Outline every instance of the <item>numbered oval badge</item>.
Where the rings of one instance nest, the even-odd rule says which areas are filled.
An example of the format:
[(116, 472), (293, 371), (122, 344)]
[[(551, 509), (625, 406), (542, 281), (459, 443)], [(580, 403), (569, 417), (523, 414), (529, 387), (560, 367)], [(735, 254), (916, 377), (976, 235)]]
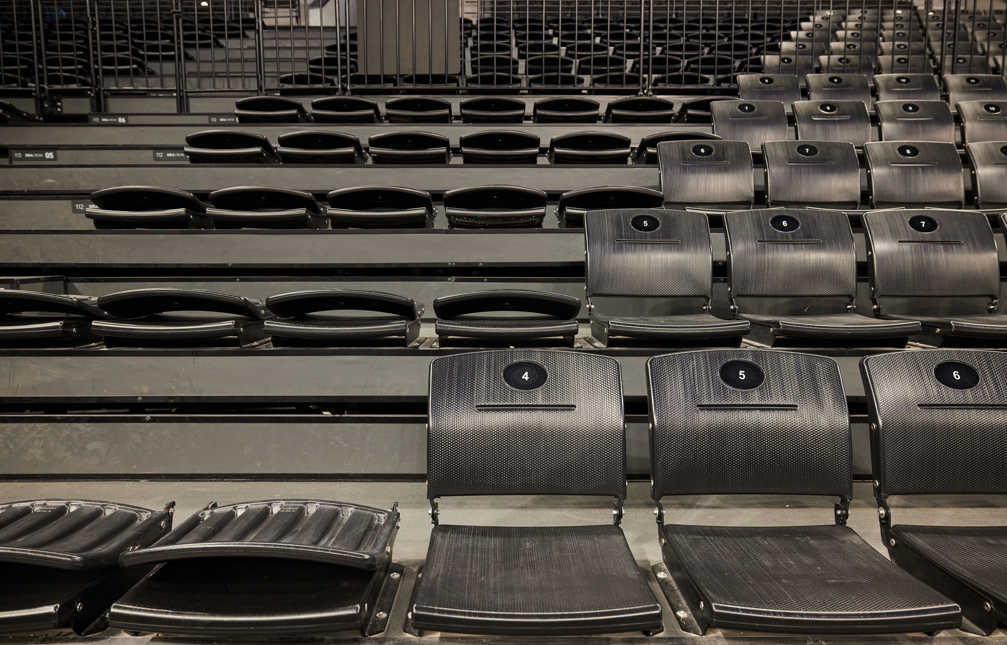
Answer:
[(935, 378), (944, 385), (956, 389), (969, 389), (977, 385), (979, 381), (979, 376), (975, 369), (966, 364), (958, 362), (949, 361), (940, 363), (934, 369)]
[(543, 366), (531, 362), (524, 361), (511, 364), (505, 368), (503, 374), (505, 382), (512, 387), (522, 390), (529, 390), (541, 387), (547, 381), (547, 372)]
[(764, 379), (764, 374), (760, 367), (753, 363), (748, 361), (738, 360), (732, 360), (723, 364), (720, 370), (720, 377), (725, 384), (737, 389), (752, 389), (757, 387), (763, 383)]

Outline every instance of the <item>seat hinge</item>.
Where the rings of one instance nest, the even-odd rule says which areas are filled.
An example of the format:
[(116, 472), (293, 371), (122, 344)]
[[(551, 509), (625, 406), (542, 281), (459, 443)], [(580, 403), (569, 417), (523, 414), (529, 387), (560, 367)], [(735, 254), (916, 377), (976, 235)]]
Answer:
[(835, 504), (834, 508), (835, 516), (835, 524), (838, 526), (846, 526), (849, 515), (850, 498), (845, 496), (840, 498), (839, 502)]
[(429, 501), (429, 508), (428, 512), (430, 515), (432, 523), (435, 527), (439, 525), (439, 507), (437, 498), (431, 498)]
[(892, 533), (892, 529), (891, 510), (885, 499), (878, 498), (878, 511), (880, 528), (882, 539), (886, 548), (890, 550), (895, 547), (896, 543), (895, 539)]
[(623, 518), (624, 512), (623, 500), (620, 498), (616, 498), (614, 502), (612, 511), (613, 517), (613, 521), (614, 525), (619, 526)]
[(654, 511), (656, 522), (660, 528), (664, 525), (665, 517), (664, 508), (660, 501), (655, 502), (656, 505)]

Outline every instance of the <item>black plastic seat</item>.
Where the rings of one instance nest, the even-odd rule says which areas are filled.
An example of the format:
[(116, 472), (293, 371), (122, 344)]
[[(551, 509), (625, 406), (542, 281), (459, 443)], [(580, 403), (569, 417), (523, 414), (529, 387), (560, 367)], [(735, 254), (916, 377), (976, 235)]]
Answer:
[(90, 321), (105, 315), (98, 307), (95, 298), (89, 297), (21, 290), (0, 289), (0, 347), (48, 347), (77, 346), (91, 342)]
[(1007, 101), (964, 101), (955, 106), (962, 122), (962, 138), (964, 143), (991, 141), (1003, 142), (1007, 141)]
[(358, 138), (352, 135), (336, 132), (312, 129), (281, 134), (277, 140), (276, 154), (285, 163), (354, 163), (364, 155)]
[(606, 107), (605, 121), (612, 123), (670, 123), (674, 115), (674, 102), (655, 97), (638, 97), (634, 96), (611, 100)]
[(477, 187), (452, 189), (444, 193), (445, 213), (451, 228), (519, 228), (540, 227), (546, 211), (547, 195), (541, 190), (512, 186), (483, 186)]
[(619, 344), (657, 346), (707, 345), (738, 345), (751, 326), (744, 320), (726, 320), (710, 315), (712, 295), (712, 251), (708, 217), (704, 214), (654, 209), (592, 210), (584, 215), (586, 258), (586, 289), (593, 338), (603, 345), (612, 346)]
[(883, 74), (908, 75), (916, 74), (925, 75), (930, 75), (934, 71), (932, 59), (928, 54), (912, 55), (897, 55), (893, 56), (882, 56), (877, 61), (877, 68)]
[(449, 142), (447, 138), (437, 134), (415, 131), (400, 131), (377, 134), (370, 137), (368, 143), (368, 152), (374, 163), (447, 163), (449, 158)]
[(599, 103), (591, 99), (575, 97), (559, 97), (536, 101), (533, 106), (533, 120), (538, 123), (595, 123), (599, 117)]
[(860, 147), (871, 139), (871, 120), (864, 102), (857, 100), (830, 100), (819, 100), (799, 101), (792, 104), (798, 140), (848, 142)]
[(523, 121), (525, 110), (525, 103), (521, 100), (504, 97), (478, 97), (462, 101), (459, 106), (462, 121), (466, 123), (519, 123)]
[(412, 299), (385, 292), (328, 289), (297, 291), (268, 296), (265, 306), (279, 318), (265, 321), (265, 334), (271, 337), (274, 346), (391, 345), (410, 346), (418, 337), (422, 308)]
[(132, 551), (122, 557), (123, 565), (162, 565), (113, 605), (108, 617), (111, 626), (129, 631), (201, 638), (294, 638), (346, 632), (368, 635), (382, 631), (402, 570), (391, 562), (391, 551), (400, 517), (396, 508), (389, 511), (345, 503), (316, 500), (268, 500), (218, 507), (214, 502), (181, 523), (175, 530), (147, 548)]
[(663, 194), (659, 191), (650, 188), (614, 186), (601, 186), (567, 191), (560, 196), (557, 208), (557, 216), (562, 226), (569, 227), (582, 227), (584, 223), (584, 216), (590, 210), (635, 209), (660, 208), (663, 204)]
[(926, 40), (921, 39), (910, 42), (906, 41), (884, 41), (879, 43), (879, 51), (882, 57), (886, 57), (910, 55), (922, 55), (928, 53)]
[(594, 131), (590, 132), (578, 132), (556, 136), (550, 141), (549, 156), (553, 163), (569, 163), (626, 164), (632, 151), (630, 139), (623, 135), (606, 131)]
[(962, 73), (958, 74), (944, 74), (942, 79), (948, 95), (948, 104), (953, 107), (961, 102), (973, 100), (992, 101), (1007, 100), (1007, 82), (1002, 76), (995, 74), (983, 74)]
[(754, 199), (753, 160), (749, 145), (746, 141), (708, 140), (692, 140), (665, 141), (658, 144), (661, 186), (667, 205), (750, 208)]
[(234, 111), (239, 123), (291, 123), (307, 120), (306, 111), (300, 102), (292, 99), (273, 96), (253, 96), (237, 100)]
[(764, 54), (758, 57), (762, 73), (773, 74), (789, 74), (801, 76), (815, 72), (817, 68), (817, 60), (814, 55), (800, 53), (796, 54)]
[(919, 322), (885, 320), (855, 313), (857, 284), (854, 239), (848, 216), (840, 211), (779, 208), (727, 213), (724, 218), (729, 258), (728, 264), (732, 306), (739, 315), (752, 322), (752, 340), (768, 346), (905, 346), (908, 336), (920, 333)]
[(653, 164), (658, 163), (658, 155), (657, 150), (658, 144), (664, 141), (703, 140), (721, 140), (720, 136), (707, 132), (687, 130), (667, 131), (650, 134), (642, 137), (637, 148), (636, 159), (638, 163), (644, 163)]
[(203, 131), (190, 134), (185, 137), (186, 144), (183, 151), (192, 163), (266, 163), (275, 160), (275, 151), (265, 136), (249, 132), (219, 129)]
[(263, 187), (238, 186), (221, 189), (209, 194), (210, 207), (205, 210), (208, 221), (215, 228), (278, 228), (282, 229), (323, 227), (325, 223), (319, 204), (310, 193), (287, 189)]
[(881, 139), (885, 141), (936, 141), (956, 143), (956, 128), (953, 115), (945, 101), (933, 100), (935, 101), (879, 101), (875, 103), (880, 127)]
[(184, 191), (151, 186), (120, 186), (102, 189), (92, 193), (90, 198), (94, 205), (85, 208), (85, 216), (92, 220), (96, 228), (132, 229), (139, 228), (188, 228), (193, 217), (201, 217), (205, 210), (203, 203), (192, 194)]
[(973, 183), (973, 189), (976, 205), (980, 208), (1002, 208), (1007, 207), (1007, 145), (1003, 140), (966, 143), (966, 148), (972, 173)]
[(540, 75), (573, 74), (575, 63), (573, 59), (562, 56), (548, 54), (531, 56), (526, 60), (525, 69), (526, 73), (533, 76)]
[(801, 91), (797, 76), (792, 74), (750, 73), (737, 75), (738, 95), (740, 99), (762, 101), (768, 100), (781, 102), (788, 106), (802, 98)]
[(893, 73), (874, 75), (874, 82), (878, 100), (907, 100), (916, 101), (941, 99), (940, 90), (935, 75), (928, 73)]
[[(519, 61), (509, 55), (509, 44), (506, 44), (508, 55), (479, 55), (471, 61), (471, 67), (473, 75), (488, 74), (499, 74), (512, 77), (518, 76), (519, 70)], [(515, 83), (519, 83), (519, 78), (511, 82)]]
[(540, 145), (539, 136), (524, 131), (486, 130), (465, 135), (460, 138), (460, 147), (464, 163), (514, 163), (533, 164), (537, 161)]
[(317, 122), (342, 123), (351, 123), (360, 122), (367, 123), (379, 121), (380, 115), (379, 108), (376, 103), (359, 97), (343, 96), (316, 98), (311, 103), (311, 118)]
[(402, 97), (388, 100), (385, 104), (385, 114), (387, 121), (395, 123), (416, 123), (420, 122), (433, 123), (447, 123), (451, 121), (451, 103), (443, 99), (420, 97)]
[(852, 143), (833, 141), (798, 141), (763, 142), (762, 149), (765, 166), (767, 204), (772, 207), (783, 206), (814, 206), (826, 208), (854, 209), (858, 207), (861, 195), (860, 170), (857, 152)]
[(875, 208), (918, 205), (959, 208), (964, 204), (964, 189), (961, 160), (954, 142), (913, 142), (884, 141), (880, 142), (869, 142), (864, 145), (870, 182), (871, 202)]
[(171, 529), (172, 507), (159, 511), (111, 502), (45, 499), (0, 504), (0, 575), (4, 581), (0, 593), (0, 633), (40, 632), (68, 628), (80, 635), (95, 633), (106, 628), (106, 613), (112, 602), (150, 571), (150, 566), (119, 568), (119, 556), (130, 549), (149, 545)]
[(717, 82), (712, 77), (702, 73), (684, 72), (674, 72), (658, 76), (654, 79), (653, 84), (659, 87), (682, 87), (713, 86)]
[(681, 52), (676, 50), (674, 55), (670, 55), (667, 51), (652, 58), (643, 61), (639, 60), (635, 60), (631, 66), (631, 71), (648, 75), (652, 75), (656, 76), (680, 72), (683, 70), (683, 60)]
[(579, 74), (592, 76), (611, 73), (623, 73), (627, 71), (628, 64), (626, 59), (621, 56), (608, 54), (608, 48), (606, 44), (604, 53), (595, 54), (581, 57), (577, 59), (577, 69)]
[(169, 288), (142, 288), (111, 293), (98, 297), (97, 306), (108, 315), (108, 319), (94, 320), (91, 325), (92, 334), (111, 346), (151, 346), (174, 347), (212, 346), (250, 346), (263, 340), (263, 321), (266, 317), (266, 311), (260, 303), (240, 297), (206, 291)]
[(806, 80), (809, 101), (860, 101), (868, 107), (872, 100), (869, 77), (863, 74), (829, 73), (825, 74), (806, 74)]
[(515, 345), (545, 344), (550, 345), (572, 345), (578, 330), (577, 315), (580, 309), (580, 301), (576, 298), (562, 294), (522, 290), (491, 290), (442, 296), (435, 299), (433, 305), (437, 318), (435, 325), (440, 344)]
[[(412, 629), (477, 634), (499, 634), (525, 637), (642, 631), (654, 633), (662, 630), (661, 610), (635, 563), (619, 524), (625, 490), (625, 452), (619, 367), (613, 358), (582, 353), (539, 350), (506, 350), (445, 356), (431, 362), (427, 481), (434, 526), (424, 568), (408, 608)], [(468, 526), (439, 524), (439, 498), (460, 495), (545, 495), (603, 496), (616, 499), (615, 526)]]
[(724, 139), (747, 142), (753, 150), (759, 150), (762, 142), (788, 139), (789, 130), (787, 116), (783, 103), (778, 101), (727, 100), (713, 102), (710, 106), (714, 133)]
[(363, 187), (350, 187), (331, 191), (327, 197), (329, 206), (326, 212), (333, 228), (357, 227), (362, 228), (425, 228), (431, 225), (434, 215), (434, 209), (431, 195), (425, 191), (410, 188), (365, 186)]
[[(734, 349), (683, 352), (650, 358), (647, 368), (651, 426), (651, 468), (663, 558), (667, 569), (660, 580), (668, 593), (673, 583), (682, 593), (668, 596), (676, 611), (690, 613), (700, 634), (711, 628), (818, 634), (841, 633), (931, 632), (960, 625), (960, 608), (886, 559), (846, 525), (852, 491), (852, 443), (846, 398), (837, 363), (831, 358), (790, 352)], [(832, 525), (792, 526), (702, 526), (666, 523), (671, 513), (663, 508), (662, 499), (670, 496), (739, 494), (838, 497)]]
[(998, 312), (1000, 284), (996, 244), (986, 215), (973, 211), (954, 211), (931, 209), (907, 209), (871, 212), (864, 215), (872, 272), (873, 296), (878, 314), (885, 318), (920, 320), (924, 328), (923, 340), (932, 344), (955, 345), (1001, 345), (1007, 337), (1007, 315)]

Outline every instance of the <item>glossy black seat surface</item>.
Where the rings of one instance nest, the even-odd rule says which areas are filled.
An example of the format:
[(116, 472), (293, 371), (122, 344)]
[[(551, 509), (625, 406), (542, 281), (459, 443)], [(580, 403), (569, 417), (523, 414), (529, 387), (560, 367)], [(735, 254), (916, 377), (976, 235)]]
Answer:
[(306, 192), (282, 188), (247, 186), (236, 186), (210, 192), (208, 199), (212, 206), (206, 209), (206, 216), (214, 228), (306, 228), (318, 225), (321, 218), (319, 205), (313, 196)]
[(661, 192), (650, 188), (611, 186), (601, 186), (568, 191), (560, 196), (557, 208), (557, 216), (563, 225), (569, 227), (578, 227), (583, 226), (585, 214), (590, 210), (612, 210), (642, 208), (660, 208), (663, 204), (663, 196)]
[(85, 208), (85, 216), (92, 220), (97, 228), (188, 228), (191, 218), (203, 214), (205, 207), (202, 202), (189, 192), (154, 186), (116, 186), (102, 189), (91, 193), (91, 201), (95, 204)]
[(0, 289), (0, 345), (21, 347), (32, 346), (59, 346), (84, 344), (91, 340), (90, 324), (93, 319), (105, 317), (105, 313), (99, 309), (95, 298), (32, 291)]
[(265, 136), (256, 133), (233, 130), (208, 130), (186, 135), (184, 151), (192, 163), (265, 163), (273, 160), (275, 154), (273, 148)]
[(319, 122), (342, 123), (365, 122), (373, 122), (378, 120), (380, 116), (379, 108), (376, 103), (359, 97), (338, 96), (314, 99), (311, 104), (311, 115), (314, 121)]
[(582, 163), (626, 164), (631, 153), (631, 142), (629, 138), (623, 135), (612, 132), (602, 131), (591, 131), (566, 134), (553, 137), (549, 146), (549, 155), (554, 163)]
[(277, 140), (276, 154), (285, 163), (353, 163), (363, 154), (360, 143), (356, 136), (343, 133), (312, 129), (281, 134)]
[(553, 293), (523, 290), (490, 290), (441, 296), (434, 300), (433, 307), (437, 317), (435, 328), (442, 345), (452, 342), (527, 343), (555, 341), (572, 344), (578, 330), (577, 315), (580, 309), (580, 301), (574, 297)]
[(326, 214), (334, 228), (349, 227), (372, 228), (423, 228), (429, 226), (433, 217), (434, 209), (431, 195), (425, 191), (410, 188), (375, 186), (360, 186), (333, 190), (327, 195), (328, 207)]
[(540, 141), (538, 136), (527, 132), (508, 130), (497, 130), (480, 132), (461, 136), (460, 141), (461, 153), (465, 163), (515, 163), (534, 164), (538, 157)]
[(306, 120), (306, 113), (302, 104), (298, 101), (292, 99), (275, 96), (253, 96), (240, 99), (235, 103), (235, 115), (240, 123), (288, 123)]
[(460, 102), (459, 109), (463, 122), (470, 123), (519, 123), (523, 120), (526, 109), (524, 102), (516, 99), (489, 96), (469, 99)]
[(267, 320), (264, 326), (265, 333), (272, 338), (273, 345), (356, 344), (366, 342), (381, 344), (411, 344), (418, 335), (422, 308), (412, 299), (385, 292), (329, 289), (325, 290), (305, 290), (272, 295), (266, 301), (266, 307), (281, 319)]
[(481, 186), (477, 187), (452, 189), (444, 194), (445, 213), (451, 228), (527, 228), (540, 227), (546, 211), (547, 195), (544, 191), (516, 186)]
[(451, 120), (451, 103), (442, 99), (426, 97), (402, 97), (387, 101), (385, 105), (385, 115), (389, 122), (438, 122), (445, 123)]
[(377, 163), (447, 163), (449, 154), (449, 142), (447, 138), (436, 134), (414, 131), (394, 131), (370, 136), (368, 143), (368, 151), (373, 161)]

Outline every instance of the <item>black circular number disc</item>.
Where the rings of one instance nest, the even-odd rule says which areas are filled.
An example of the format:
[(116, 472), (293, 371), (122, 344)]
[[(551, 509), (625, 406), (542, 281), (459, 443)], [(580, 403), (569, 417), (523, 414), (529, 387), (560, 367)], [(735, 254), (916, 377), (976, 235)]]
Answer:
[(535, 363), (527, 362), (517, 362), (510, 365), (505, 368), (503, 374), (505, 382), (512, 387), (523, 390), (528, 390), (535, 389), (542, 386), (546, 382), (547, 376), (546, 370), (542, 366)]
[(764, 380), (764, 373), (758, 366), (751, 362), (740, 360), (732, 360), (723, 364), (720, 370), (720, 378), (728, 385), (737, 389), (752, 389), (761, 385)]
[(635, 230), (642, 232), (650, 232), (658, 229), (660, 225), (660, 221), (655, 217), (651, 215), (642, 214), (633, 217), (630, 223)]
[(979, 376), (975, 369), (966, 364), (958, 362), (949, 361), (938, 364), (934, 369), (934, 373), (937, 380), (946, 386), (956, 389), (968, 389), (973, 387), (979, 383)]

